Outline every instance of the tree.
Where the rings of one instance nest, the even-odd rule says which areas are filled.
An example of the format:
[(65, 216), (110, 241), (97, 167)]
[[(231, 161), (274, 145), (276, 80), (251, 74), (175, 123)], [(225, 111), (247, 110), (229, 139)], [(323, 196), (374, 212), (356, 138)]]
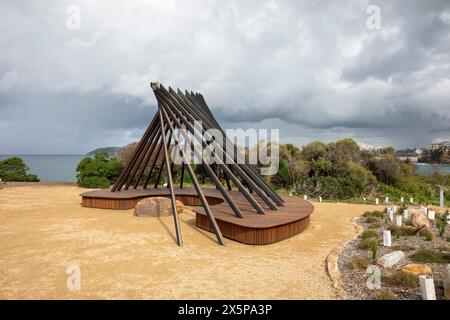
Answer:
[(114, 157), (110, 158), (106, 152), (96, 153), (95, 158), (87, 157), (81, 160), (77, 167), (77, 180), (79, 185), (83, 187), (94, 188), (108, 188), (118, 177), (122, 169), (122, 167), (118, 159)]
[(353, 139), (347, 138), (328, 144), (327, 147), (327, 157), (334, 163), (344, 162), (348, 161), (359, 162), (360, 160), (360, 149), (356, 142)]
[(325, 144), (319, 141), (315, 141), (315, 142), (310, 143), (307, 145), (302, 147), (301, 154), (301, 158), (306, 161), (318, 160), (319, 159), (325, 157), (325, 156), (327, 152), (327, 148)]
[(0, 179), (7, 181), (33, 182), (39, 182), (37, 175), (26, 173), (29, 169), (21, 158), (17, 157), (12, 157), (4, 160), (0, 160)]

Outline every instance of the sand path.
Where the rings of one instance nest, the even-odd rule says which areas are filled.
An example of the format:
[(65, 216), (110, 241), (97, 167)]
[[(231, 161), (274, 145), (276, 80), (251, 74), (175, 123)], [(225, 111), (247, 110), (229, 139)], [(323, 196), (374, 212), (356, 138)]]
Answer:
[[(334, 299), (342, 297), (342, 293), (334, 290), (325, 270), (325, 257), (335, 245), (351, 237), (355, 231), (351, 218), (375, 207), (358, 205), (314, 203), (316, 209), (311, 218), (311, 225), (305, 232), (281, 242), (265, 246), (250, 246), (226, 240), (226, 247), (218, 245), (211, 234), (193, 227), (194, 215), (190, 213), (180, 214), (184, 247), (180, 248), (175, 245), (173, 235), (173, 220), (170, 216), (159, 219), (132, 217), (132, 210), (116, 211), (81, 208), (79, 194), (86, 190), (73, 186), (22, 186), (0, 189), (0, 299), (16, 298), (43, 299), (220, 299)], [(78, 265), (81, 273), (81, 290), (77, 292), (69, 291), (66, 284), (68, 276), (66, 271), (69, 265)]]

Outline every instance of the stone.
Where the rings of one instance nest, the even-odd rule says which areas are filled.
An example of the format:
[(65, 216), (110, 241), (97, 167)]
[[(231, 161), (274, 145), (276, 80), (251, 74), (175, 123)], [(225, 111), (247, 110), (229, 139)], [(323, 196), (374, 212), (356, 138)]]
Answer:
[(392, 245), (392, 241), (391, 232), (390, 230), (384, 230), (383, 233), (383, 246), (388, 247), (390, 247)]
[(445, 269), (444, 272), (444, 279), (443, 283), (444, 287), (444, 295), (447, 300), (450, 300), (450, 264), (448, 264)]
[(432, 277), (424, 275), (420, 275), (419, 278), (420, 286), (422, 294), (422, 299), (425, 300), (436, 300), (434, 281)]
[(394, 265), (398, 263), (405, 258), (405, 255), (403, 251), (394, 251), (394, 252), (387, 254), (384, 255), (377, 260), (377, 264), (381, 266), (386, 268), (390, 268), (394, 266)]
[(424, 226), (418, 230), (416, 234), (417, 235), (423, 237), (429, 237), (433, 240), (437, 239), (436, 238), (436, 236), (429, 227)]
[[(150, 217), (171, 216), (172, 214), (172, 210), (171, 201), (169, 198), (161, 197), (152, 197), (150, 198), (146, 198), (138, 202), (134, 209), (134, 216), (143, 217)], [(184, 208), (183, 203), (177, 200), (176, 201), (176, 207), (178, 214), (182, 213)]]
[(427, 217), (424, 213), (420, 211), (415, 211), (417, 212), (412, 213), (411, 218), (411, 225), (418, 228), (426, 227), (430, 228), (431, 226), (431, 224)]
[(400, 215), (396, 215), (395, 219), (396, 223), (397, 226), (400, 227), (402, 226), (402, 221), (403, 217)]
[(402, 271), (413, 274), (417, 276), (424, 275), (430, 275), (432, 272), (431, 268), (429, 266), (422, 264), (408, 264), (402, 268)]
[(436, 220), (435, 219), (436, 212), (431, 210), (429, 211), (428, 212), (428, 219), (432, 221)]

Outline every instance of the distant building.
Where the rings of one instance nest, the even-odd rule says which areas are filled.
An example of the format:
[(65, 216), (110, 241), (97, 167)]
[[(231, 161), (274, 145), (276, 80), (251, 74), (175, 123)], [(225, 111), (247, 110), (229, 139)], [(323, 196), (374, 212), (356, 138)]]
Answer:
[(442, 149), (442, 150), (449, 149), (450, 149), (450, 141), (442, 141), (444, 142), (437, 143), (433, 143), (430, 148), (432, 151)]

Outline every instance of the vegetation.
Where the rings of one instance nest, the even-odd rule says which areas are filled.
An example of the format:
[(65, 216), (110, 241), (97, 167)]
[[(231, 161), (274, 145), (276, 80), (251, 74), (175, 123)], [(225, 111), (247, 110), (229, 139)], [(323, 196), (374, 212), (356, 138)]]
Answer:
[(390, 230), (392, 235), (397, 237), (404, 236), (412, 236), (416, 234), (418, 229), (411, 226), (402, 226), (400, 227), (394, 224), (389, 224), (387, 227), (388, 230)]
[(111, 159), (106, 152), (96, 153), (95, 158), (87, 157), (81, 160), (77, 167), (77, 181), (80, 186), (90, 188), (108, 188), (117, 178), (121, 171), (122, 167), (118, 159), (113, 157)]
[[(369, 151), (360, 149), (356, 142), (351, 139), (343, 139), (327, 144), (317, 141), (304, 146), (300, 149), (291, 144), (279, 145), (280, 162), (279, 171), (276, 175), (269, 177), (269, 181), (274, 187), (290, 190), (290, 193), (307, 194), (311, 197), (317, 197), (321, 196), (328, 199), (337, 199), (346, 201), (387, 196), (394, 201), (403, 197), (407, 199), (411, 196), (417, 202), (439, 204), (439, 192), (436, 185), (450, 185), (450, 175), (438, 174), (427, 176), (416, 173), (414, 165), (408, 161), (402, 161), (396, 157), (395, 150), (391, 147), (383, 149), (379, 154)], [(450, 193), (445, 193), (446, 201), (450, 203)]]
[(390, 292), (391, 291), (384, 290), (380, 290), (376, 296), (376, 299), (379, 300), (398, 300), (398, 298), (395, 294)]
[(450, 255), (446, 254), (446, 253), (435, 250), (428, 249), (424, 249), (418, 251), (410, 256), (411, 259), (416, 262), (423, 263), (450, 263)]
[(418, 278), (416, 275), (406, 272), (402, 271), (398, 271), (392, 274), (392, 275), (383, 277), (384, 282), (389, 285), (394, 286), (396, 286), (406, 288), (412, 288), (417, 287), (419, 283)]
[(362, 215), (367, 218), (374, 217), (383, 218), (385, 214), (383, 213), (385, 212), (377, 211), (374, 211), (370, 212), (366, 212)]
[(12, 181), (23, 182), (39, 182), (37, 175), (27, 173), (29, 169), (21, 158), (17, 157), (12, 157), (4, 160), (0, 160), (0, 179), (4, 181), (9, 181), (14, 182)]
[(370, 230), (365, 230), (362, 234), (362, 239), (376, 238), (378, 236), (378, 232), (376, 230), (372, 230), (368, 229)]
[(378, 245), (376, 240), (372, 239), (362, 239), (358, 245), (359, 250), (360, 249), (364, 249), (366, 250), (371, 248), (376, 245)]
[(364, 256), (353, 256), (352, 259), (352, 268), (355, 269), (360, 269), (365, 270), (370, 265), (371, 261), (370, 259)]
[(377, 255), (378, 246), (378, 242), (377, 241), (374, 241), (370, 242), (370, 248), (372, 255), (372, 259), (375, 260)]

